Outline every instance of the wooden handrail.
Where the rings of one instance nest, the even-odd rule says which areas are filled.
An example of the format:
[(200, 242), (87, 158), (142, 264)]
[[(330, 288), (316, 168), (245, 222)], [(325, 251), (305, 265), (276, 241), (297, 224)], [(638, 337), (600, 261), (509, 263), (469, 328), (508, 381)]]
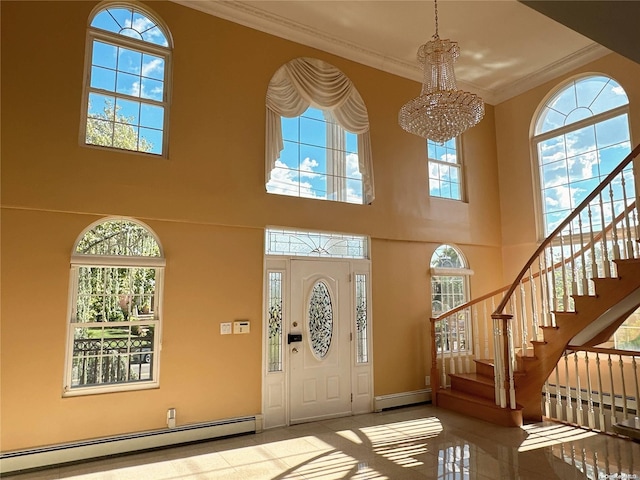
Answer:
[(576, 346), (568, 345), (565, 350), (578, 351), (583, 351), (593, 353), (607, 354), (624, 355), (640, 357), (640, 351), (625, 350), (597, 347)]
[(633, 150), (577, 207), (573, 210), (539, 246), (518, 275), (496, 309), (494, 314), (499, 315), (504, 311), (507, 303), (527, 272), (540, 255), (552, 242), (590, 203), (594, 199), (623, 171), (626, 166), (632, 162), (634, 158), (640, 154), (640, 143)]

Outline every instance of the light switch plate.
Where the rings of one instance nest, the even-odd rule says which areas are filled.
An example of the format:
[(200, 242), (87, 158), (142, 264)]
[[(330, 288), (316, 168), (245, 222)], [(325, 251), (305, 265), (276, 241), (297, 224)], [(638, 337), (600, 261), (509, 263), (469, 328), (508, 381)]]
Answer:
[(220, 334), (223, 335), (231, 334), (232, 333), (232, 329), (230, 321), (226, 323), (220, 323)]

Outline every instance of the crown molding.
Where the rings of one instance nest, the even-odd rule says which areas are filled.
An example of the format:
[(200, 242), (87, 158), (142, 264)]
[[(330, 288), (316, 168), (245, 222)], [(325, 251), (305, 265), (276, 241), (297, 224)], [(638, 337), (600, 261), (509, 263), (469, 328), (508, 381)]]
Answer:
[[(382, 71), (421, 83), (423, 74), (416, 62), (409, 62), (396, 57), (391, 57), (359, 45), (328, 34), (311, 26), (291, 21), (285, 18), (236, 0), (170, 0), (175, 3), (269, 34), (327, 52)], [(582, 49), (506, 86), (494, 89), (482, 88), (475, 84), (458, 79), (458, 88), (478, 95), (488, 104), (495, 105), (603, 56), (611, 52), (599, 44), (594, 43)]]
[(611, 50), (597, 43), (592, 44), (577, 51), (572, 54), (554, 62), (543, 68), (509, 84), (498, 91), (493, 92), (495, 105), (525, 92), (529, 90), (570, 72), (588, 63), (596, 60), (611, 53)]

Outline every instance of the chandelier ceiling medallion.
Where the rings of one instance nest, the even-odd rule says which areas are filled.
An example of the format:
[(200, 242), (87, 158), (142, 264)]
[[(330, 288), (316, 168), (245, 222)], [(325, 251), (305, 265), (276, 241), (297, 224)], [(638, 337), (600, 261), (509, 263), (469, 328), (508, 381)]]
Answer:
[(438, 33), (438, 17), (437, 0), (434, 0), (435, 8), (435, 33), (431, 40), (418, 48), (417, 58), (424, 71), (424, 77), (421, 94), (403, 105), (399, 113), (399, 125), (408, 132), (441, 144), (457, 136), (480, 122), (484, 115), (484, 102), (479, 96), (458, 89), (453, 65), (460, 53), (458, 43), (448, 39), (440, 40)]

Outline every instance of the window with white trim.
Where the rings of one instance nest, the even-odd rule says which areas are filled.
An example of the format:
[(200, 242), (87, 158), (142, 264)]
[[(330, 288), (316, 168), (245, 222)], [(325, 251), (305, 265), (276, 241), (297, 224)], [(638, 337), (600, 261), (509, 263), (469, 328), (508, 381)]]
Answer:
[(289, 62), (276, 71), (268, 86), (266, 102), (267, 110), (266, 141), (266, 189), (267, 193), (369, 205), (374, 198), (368, 113), (362, 99), (350, 80), (335, 67), (318, 59), (308, 58), (298, 58)]
[(168, 31), (154, 15), (138, 6), (115, 3), (110, 3), (101, 7), (92, 15), (88, 29), (85, 77), (84, 111), (81, 135), (83, 144), (93, 145), (166, 156), (171, 54), (170, 37)]
[(78, 238), (72, 254), (71, 265), (70, 299), (64, 396), (157, 387), (158, 381), (162, 285), (165, 262), (159, 242), (148, 227), (131, 219), (109, 219), (92, 225)]
[(429, 190), (430, 196), (458, 200), (463, 200), (462, 166), (459, 160), (458, 145), (457, 137), (449, 140), (443, 144), (440, 144), (431, 140), (427, 139), (427, 150), (429, 181)]
[[(474, 272), (468, 268), (466, 260), (461, 251), (452, 245), (443, 244), (436, 249), (430, 261), (432, 319), (469, 301), (469, 277)], [(456, 314), (455, 321), (444, 324), (439, 321), (436, 325), (436, 344), (439, 351), (466, 351), (471, 349), (471, 325), (468, 311), (464, 310)]]
[[(628, 100), (625, 90), (614, 80), (602, 75), (589, 75), (572, 80), (558, 89), (543, 105), (536, 120), (533, 141), (535, 155), (539, 176), (542, 231), (546, 237), (566, 218), (631, 151)], [(624, 173), (627, 188), (633, 189), (632, 165)], [(612, 209), (606, 209), (601, 213), (606, 225), (613, 219)], [(621, 198), (617, 197), (612, 200), (616, 211)], [(615, 196), (621, 195), (620, 188), (614, 187)], [(635, 192), (627, 190), (627, 195), (630, 199)], [(594, 220), (600, 222), (600, 215), (597, 211)]]

